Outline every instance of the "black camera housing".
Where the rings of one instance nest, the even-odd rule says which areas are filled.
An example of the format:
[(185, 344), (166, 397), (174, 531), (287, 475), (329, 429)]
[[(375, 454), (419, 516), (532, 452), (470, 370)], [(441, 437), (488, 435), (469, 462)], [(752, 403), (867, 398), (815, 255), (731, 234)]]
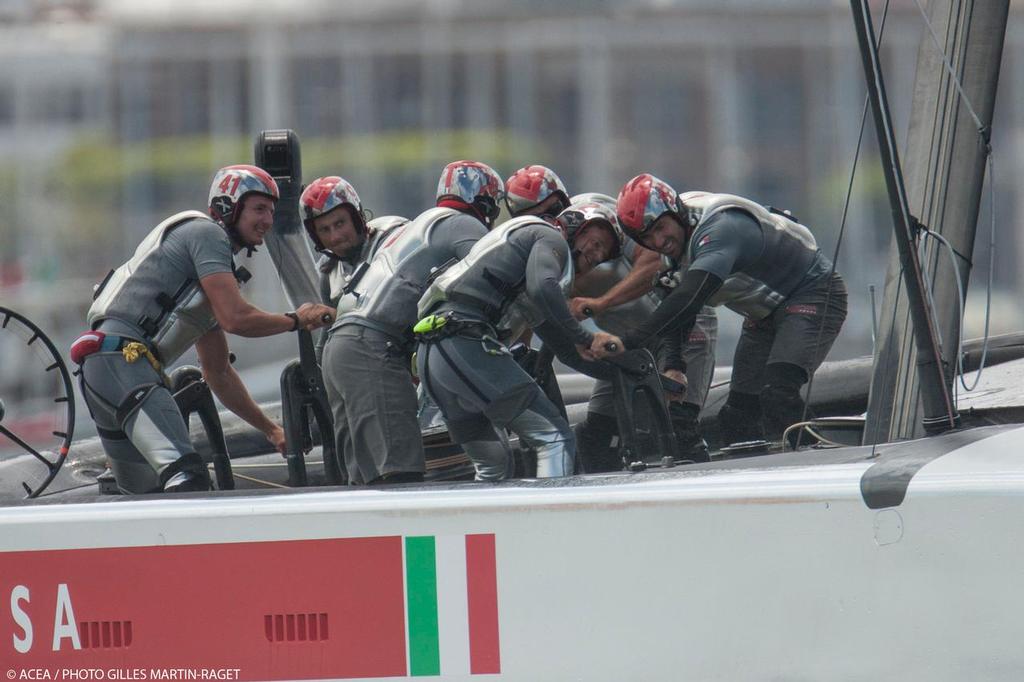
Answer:
[(261, 131), (257, 137), (254, 150), (255, 164), (270, 174), (280, 186), (284, 184), (294, 187), (301, 184), (301, 154), (298, 136), (293, 130), (287, 129)]

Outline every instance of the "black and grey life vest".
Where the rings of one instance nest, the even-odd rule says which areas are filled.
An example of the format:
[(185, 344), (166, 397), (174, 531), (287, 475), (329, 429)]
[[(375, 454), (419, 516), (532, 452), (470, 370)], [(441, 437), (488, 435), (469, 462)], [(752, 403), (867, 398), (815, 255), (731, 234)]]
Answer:
[[(802, 284), (813, 267), (824, 259), (810, 230), (787, 214), (735, 195), (693, 191), (679, 195), (685, 215), (693, 229), (686, 253), (692, 259), (696, 250), (709, 235), (702, 229), (711, 217), (726, 209), (739, 209), (750, 215), (760, 224), (764, 241), (761, 257), (755, 262), (731, 274), (716, 293), (708, 300), (709, 305), (725, 305), (738, 313), (754, 319), (762, 319), (768, 316)], [(685, 268), (671, 259), (665, 258), (671, 270), (661, 278), (661, 285), (672, 288), (680, 282)]]
[[(411, 282), (400, 272), (404, 264), (420, 256), (429, 257), (429, 251), (433, 246), (431, 239), (434, 229), (442, 220), (462, 214), (453, 208), (437, 207), (424, 212), (414, 220), (393, 230), (380, 241), (371, 260), (358, 279), (347, 286), (347, 293), (341, 304), (345, 311), (340, 311), (332, 330), (353, 323), (373, 328), (396, 337), (402, 337), (415, 319), (407, 319), (404, 303), (405, 296), (392, 297), (392, 293), (402, 289), (422, 291), (422, 282)], [(438, 256), (438, 264), (447, 259)], [(409, 310), (409, 317), (414, 316), (414, 310)]]
[[(171, 230), (187, 222), (201, 220), (212, 222), (209, 217), (199, 211), (185, 211), (169, 217), (148, 234), (139, 246), (131, 259), (112, 272), (98, 288), (94, 301), (87, 314), (87, 320), (94, 329), (104, 320), (112, 318), (124, 322), (137, 329), (165, 365), (171, 364), (195, 343), (203, 335), (216, 327), (217, 321), (198, 280), (187, 278), (177, 282), (166, 282), (166, 274), (161, 268), (161, 246)], [(239, 268), (235, 276), (242, 281), (248, 278), (248, 273)]]
[[(535, 216), (522, 216), (509, 220), (493, 229), (476, 243), (466, 257), (447, 269), (432, 282), (421, 298), (418, 307), (421, 318), (446, 301), (469, 306), (479, 311), (502, 332), (503, 337), (514, 338), (530, 327), (544, 320), (525, 295), (525, 264), (530, 254), (510, 242), (510, 237), (517, 231), (530, 226), (540, 225), (545, 229), (558, 230), (549, 223)], [(568, 295), (573, 281), (573, 265), (571, 256), (566, 259), (560, 282), (564, 294)]]
[(409, 219), (399, 216), (382, 216), (367, 222), (368, 235), (360, 248), (359, 253), (354, 259), (347, 259), (330, 258), (330, 269), (321, 273), (321, 297), (330, 305), (337, 308), (337, 317), (355, 308), (356, 300), (354, 296), (343, 297), (347, 289), (352, 289), (368, 267), (378, 248), (394, 230), (408, 223)]

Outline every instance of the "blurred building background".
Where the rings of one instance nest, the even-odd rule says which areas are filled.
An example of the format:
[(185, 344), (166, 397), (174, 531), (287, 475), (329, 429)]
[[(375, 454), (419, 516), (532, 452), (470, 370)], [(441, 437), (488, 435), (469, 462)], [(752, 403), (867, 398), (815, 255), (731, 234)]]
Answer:
[[(261, 128), (295, 128), (302, 140), (305, 179), (336, 172), (351, 180), (374, 213), (414, 216), (431, 204), (439, 170), (450, 160), (474, 157), (507, 174), (530, 162), (546, 163), (560, 173), (572, 193), (595, 190), (615, 194), (625, 179), (650, 170), (678, 188), (733, 192), (792, 211), (814, 231), (827, 254), (835, 248), (864, 100), (863, 78), (847, 0), (325, 0), (245, 2), (230, 0), (0, 0), (0, 301), (32, 317), (64, 347), (81, 330), (93, 283), (129, 256), (145, 233), (173, 211), (204, 207), (211, 172), (223, 164), (252, 161), (252, 140)], [(1024, 204), (1016, 179), (1024, 175), (1024, 13), (1017, 3), (1011, 9), (994, 132), (999, 237), (994, 332), (1020, 328), (1024, 243), (1016, 229)], [(892, 225), (869, 126), (838, 267), (850, 286), (851, 315), (832, 357), (864, 355), (871, 351), (871, 285), (880, 301)], [(905, 135), (917, 53), (925, 28), (914, 0), (892, 0), (882, 50), (899, 132)], [(257, 275), (247, 288), (251, 301), (274, 311), (287, 307), (265, 253), (245, 265)], [(283, 337), (254, 343), (235, 340), (241, 367), (292, 354), (292, 339)], [(725, 315), (718, 361), (729, 364), (739, 322)], [(983, 296), (989, 249), (977, 249), (971, 297)], [(980, 335), (980, 313), (972, 314), (968, 334)], [(16, 370), (0, 357), (0, 379)], [(876, 1), (876, 26), (884, 2)]]

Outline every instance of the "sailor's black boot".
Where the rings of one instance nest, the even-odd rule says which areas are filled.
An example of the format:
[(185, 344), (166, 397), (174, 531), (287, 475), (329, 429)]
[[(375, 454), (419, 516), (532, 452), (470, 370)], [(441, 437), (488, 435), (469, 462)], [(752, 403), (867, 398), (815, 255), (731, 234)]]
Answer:
[(722, 446), (726, 446), (741, 442), (763, 440), (765, 436), (761, 403), (758, 395), (747, 394), (730, 391), (727, 401), (720, 409), (717, 417)]
[(391, 472), (378, 477), (370, 481), (367, 485), (387, 485), (405, 483), (416, 483), (424, 481), (424, 474), (420, 472), (413, 472), (406, 471), (402, 472)]
[(695, 462), (706, 462), (710, 461), (708, 446), (700, 431), (699, 420), (700, 407), (696, 404), (683, 402), (670, 402), (668, 409), (678, 447), (677, 460), (689, 460)]
[(165, 468), (160, 477), (161, 489), (166, 493), (179, 493), (184, 492), (207, 491), (211, 490), (212, 486), (211, 478), (205, 463), (197, 453), (193, 452), (185, 454)]
[(580, 467), (582, 473), (592, 473), (622, 470), (623, 466), (618, 446), (618, 427), (616, 418), (588, 411), (586, 419), (574, 428)]
[(186, 492), (209, 491), (211, 487), (210, 479), (208, 475), (205, 477), (187, 471), (183, 471), (170, 478), (163, 488), (163, 492), (168, 493), (181, 493)]

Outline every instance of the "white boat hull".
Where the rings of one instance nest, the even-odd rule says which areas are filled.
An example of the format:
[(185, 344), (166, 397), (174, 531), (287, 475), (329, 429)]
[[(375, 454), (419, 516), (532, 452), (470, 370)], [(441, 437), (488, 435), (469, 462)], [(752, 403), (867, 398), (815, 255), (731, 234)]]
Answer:
[[(774, 458), (630, 477), (621, 475), (495, 486), (468, 484), (397, 490), (345, 490), (27, 506), (0, 510), (0, 588), (6, 613), (0, 620), (0, 659), (16, 678), (69, 679), (68, 670), (93, 670), (91, 679), (157, 679), (172, 668), (188, 679), (368, 679), (426, 675), (461, 680), (488, 674), (504, 680), (1017, 680), (1024, 669), (1024, 592), (1016, 587), (1024, 560), (1024, 428), (985, 428), (965, 445), (946, 444), (940, 457), (927, 452), (944, 438), (880, 447), (876, 460), (865, 447), (841, 463), (800, 463), (773, 464)], [(436, 558), (436, 624), (422, 632), (421, 578), (409, 564), (428, 544)], [(870, 469), (888, 465), (887, 480), (906, 494), (898, 505), (871, 509)]]

